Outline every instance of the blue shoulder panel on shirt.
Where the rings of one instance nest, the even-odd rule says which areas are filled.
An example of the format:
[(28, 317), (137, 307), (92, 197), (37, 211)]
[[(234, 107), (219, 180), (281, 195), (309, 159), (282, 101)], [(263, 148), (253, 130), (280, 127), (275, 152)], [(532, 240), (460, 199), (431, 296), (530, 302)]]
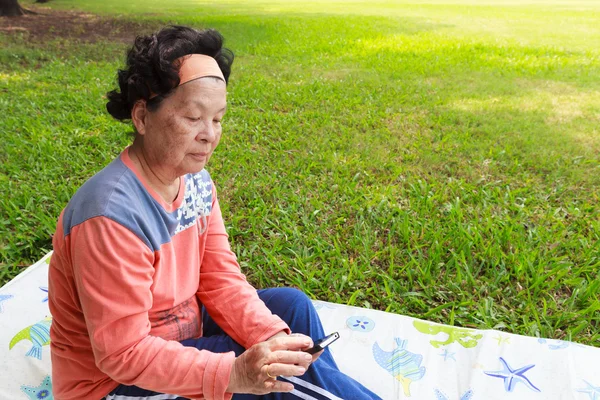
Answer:
[(207, 216), (212, 208), (212, 184), (209, 173), (204, 170), (196, 174), (185, 175), (185, 190), (184, 199), (180, 207), (170, 214), (150, 195), (132, 171), (123, 163), (119, 157), (85, 183), (75, 194), (67, 206), (63, 215), (64, 236), (70, 234), (71, 228), (92, 218), (100, 216), (106, 217), (127, 228), (137, 236), (153, 251), (157, 251), (162, 244), (170, 242), (172, 236), (196, 223), (198, 217)]

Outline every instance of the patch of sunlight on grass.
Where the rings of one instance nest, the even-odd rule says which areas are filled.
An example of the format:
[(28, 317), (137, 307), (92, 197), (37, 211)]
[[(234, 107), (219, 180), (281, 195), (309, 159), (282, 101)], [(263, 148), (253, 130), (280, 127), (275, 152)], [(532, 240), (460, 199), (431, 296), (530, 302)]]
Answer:
[(354, 46), (359, 50), (370, 51), (390, 51), (411, 52), (415, 51), (424, 52), (431, 52), (448, 46), (449, 42), (448, 38), (437, 34), (423, 35), (419, 35), (418, 39), (409, 37), (405, 34), (399, 34), (366, 39), (360, 39), (354, 42)]
[(368, 73), (368, 70), (359, 68), (338, 68), (340, 69), (321, 71), (316, 70), (312, 72), (315, 76), (319, 71), (321, 78), (328, 80), (335, 81), (340, 81), (349, 78), (353, 76), (360, 75)]
[(591, 56), (587, 57), (579, 55), (558, 54), (553, 52), (544, 53), (542, 50), (535, 53), (517, 52), (510, 48), (501, 46), (496, 53), (481, 53), (480, 56), (483, 61), (489, 64), (493, 64), (501, 68), (526, 68), (531, 70), (538, 69), (563, 68), (568, 67), (588, 67), (596, 64), (597, 60)]
[(6, 73), (0, 72), (0, 83), (9, 85), (19, 83), (26, 81), (29, 81), (31, 77), (31, 74), (26, 72), (16, 72)]
[(563, 134), (567, 134), (582, 145), (589, 148), (600, 150), (600, 138), (594, 129), (576, 129), (579, 125), (588, 126), (600, 123), (600, 91), (594, 90), (582, 90), (574, 86), (563, 82), (551, 81), (533, 81), (519, 80), (518, 85), (522, 89), (518, 95), (491, 96), (486, 98), (463, 98), (450, 102), (447, 106), (451, 109), (466, 111), (471, 113), (516, 111), (523, 112), (536, 112), (546, 115), (544, 122), (550, 126), (564, 125)]
[(489, 110), (504, 104), (525, 111), (551, 111), (559, 117), (551, 122), (565, 123), (577, 118), (582, 117), (598, 119), (598, 115), (587, 111), (600, 109), (600, 91), (585, 91), (567, 83), (554, 81), (529, 81), (521, 80), (518, 85), (523, 89), (520, 95), (495, 96), (482, 99), (468, 98), (459, 99), (451, 103), (449, 107), (467, 111), (474, 111)]

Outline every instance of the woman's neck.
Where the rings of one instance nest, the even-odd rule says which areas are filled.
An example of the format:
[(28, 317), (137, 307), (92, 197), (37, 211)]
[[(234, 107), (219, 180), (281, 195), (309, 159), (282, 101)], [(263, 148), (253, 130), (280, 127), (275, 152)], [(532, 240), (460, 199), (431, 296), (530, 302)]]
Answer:
[(153, 165), (149, 156), (145, 153), (141, 141), (136, 138), (136, 139), (129, 149), (129, 156), (133, 163), (151, 187), (169, 204), (173, 202), (177, 197), (179, 191), (180, 181), (180, 177), (168, 177), (160, 173), (160, 170)]

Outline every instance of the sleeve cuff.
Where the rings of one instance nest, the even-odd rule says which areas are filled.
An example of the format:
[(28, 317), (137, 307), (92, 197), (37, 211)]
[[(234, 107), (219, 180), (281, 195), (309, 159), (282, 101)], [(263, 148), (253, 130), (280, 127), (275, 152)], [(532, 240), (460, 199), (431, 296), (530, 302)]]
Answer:
[(235, 361), (235, 352), (229, 352), (227, 353), (213, 353), (208, 361), (204, 374), (203, 382), (204, 392), (206, 400), (230, 400), (233, 394), (226, 392), (230, 379), (231, 370)]
[(266, 328), (264, 331), (257, 335), (250, 338), (248, 342), (247, 349), (257, 343), (260, 343), (265, 341), (272, 336), (282, 331), (289, 335), (291, 331), (287, 324), (282, 320), (277, 317), (278, 320), (273, 324)]

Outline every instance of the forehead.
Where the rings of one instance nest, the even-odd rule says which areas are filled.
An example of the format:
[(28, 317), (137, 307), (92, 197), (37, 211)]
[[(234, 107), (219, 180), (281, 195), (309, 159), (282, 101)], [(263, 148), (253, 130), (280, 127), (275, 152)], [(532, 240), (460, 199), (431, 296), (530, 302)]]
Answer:
[(191, 81), (179, 86), (172, 97), (178, 106), (196, 106), (208, 109), (216, 108), (219, 110), (226, 106), (226, 85), (224, 81), (215, 78), (207, 77)]

